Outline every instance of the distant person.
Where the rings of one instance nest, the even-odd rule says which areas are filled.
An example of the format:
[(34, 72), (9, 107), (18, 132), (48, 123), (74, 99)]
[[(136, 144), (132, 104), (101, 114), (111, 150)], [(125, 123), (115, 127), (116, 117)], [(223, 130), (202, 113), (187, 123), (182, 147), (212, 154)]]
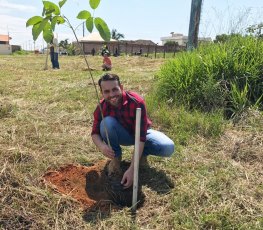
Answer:
[(52, 65), (52, 68), (55, 69), (54, 54), (54, 49), (53, 40), (50, 44), (49, 48), (50, 50), (50, 57)]
[(140, 48), (139, 52), (135, 52), (135, 55), (142, 55), (142, 48)]
[(91, 51), (92, 56), (96, 55), (95, 54), (95, 49), (93, 47)]
[(104, 56), (104, 53), (110, 53), (108, 49), (108, 46), (107, 45), (103, 45), (101, 53), (102, 56)]
[(109, 53), (107, 52), (105, 52), (103, 56), (103, 61), (102, 70), (104, 71), (108, 71), (112, 69), (112, 65), (111, 60), (109, 57)]
[(115, 57), (119, 56), (119, 53), (117, 48), (116, 47), (114, 55)]
[(59, 48), (58, 42), (57, 38), (53, 37), (52, 44), (53, 42), (54, 52), (54, 58), (53, 65), (53, 69), (60, 69), (58, 60)]

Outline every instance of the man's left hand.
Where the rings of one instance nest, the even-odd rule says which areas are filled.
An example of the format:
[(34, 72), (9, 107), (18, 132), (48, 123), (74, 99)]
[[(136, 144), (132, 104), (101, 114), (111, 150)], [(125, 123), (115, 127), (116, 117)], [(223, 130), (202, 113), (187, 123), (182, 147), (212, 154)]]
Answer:
[(133, 167), (129, 167), (124, 174), (122, 179), (121, 183), (124, 187), (126, 189), (130, 187), (133, 183), (133, 176), (134, 174)]

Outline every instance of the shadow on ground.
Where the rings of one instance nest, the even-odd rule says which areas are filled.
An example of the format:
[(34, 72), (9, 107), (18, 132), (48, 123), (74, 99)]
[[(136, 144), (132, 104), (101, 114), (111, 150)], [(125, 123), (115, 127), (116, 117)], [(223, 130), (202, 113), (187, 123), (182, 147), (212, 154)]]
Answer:
[[(111, 211), (122, 209), (124, 207), (132, 207), (132, 198), (133, 188), (124, 189), (121, 184), (122, 175), (111, 177), (108, 176), (107, 169), (108, 161), (101, 161), (88, 167), (80, 165), (72, 165), (72, 164), (60, 167), (58, 170), (51, 170), (45, 173), (43, 177), (45, 182), (58, 192), (71, 197), (78, 201), (82, 206), (84, 210), (83, 219), (89, 222), (95, 222), (99, 219), (102, 219), (110, 217)], [(139, 174), (138, 197), (137, 209), (143, 207), (144, 201), (146, 198), (142, 191), (142, 186), (146, 186), (157, 192), (159, 194), (167, 194), (174, 186), (170, 179), (166, 175), (164, 171), (147, 166), (140, 168)], [(129, 162), (124, 161), (121, 163), (122, 173), (126, 171), (130, 164)], [(134, 216), (134, 212), (130, 214)]]
[(166, 194), (170, 192), (170, 190), (174, 188), (174, 184), (173, 182), (166, 174), (163, 170), (158, 170), (152, 167), (148, 166), (144, 167), (145, 168), (140, 169), (140, 172), (141, 184), (146, 186), (155, 191), (159, 194)]
[[(87, 186), (86, 190), (89, 197), (91, 197), (94, 189), (101, 192), (96, 185), (92, 185), (91, 181), (88, 177), (96, 178), (99, 184), (105, 183), (104, 187), (104, 191), (108, 189), (107, 193), (111, 202), (108, 206), (101, 209), (102, 205), (98, 203), (98, 207), (94, 206), (92, 210), (86, 210), (83, 216), (83, 219), (88, 222), (95, 222), (99, 219), (109, 218), (111, 214), (111, 210), (116, 210), (120, 209), (124, 207), (132, 207), (132, 187), (127, 190), (123, 190), (122, 185), (121, 187), (120, 182), (121, 178), (115, 178), (115, 180), (102, 178), (102, 177), (87, 175)], [(159, 194), (165, 194), (169, 193), (172, 188), (174, 188), (174, 184), (171, 180), (166, 174), (163, 170), (158, 170), (148, 165), (140, 168), (139, 175), (139, 183), (138, 198), (139, 202), (137, 208), (138, 209), (142, 208), (144, 204), (146, 198), (142, 191), (142, 186), (146, 186), (151, 189), (155, 191)], [(130, 164), (129, 162), (123, 161), (121, 165), (123, 173), (127, 170)], [(136, 217), (136, 212), (129, 210), (133, 221), (135, 221)], [(106, 165), (104, 171), (107, 172)], [(107, 177), (107, 173), (102, 176)]]

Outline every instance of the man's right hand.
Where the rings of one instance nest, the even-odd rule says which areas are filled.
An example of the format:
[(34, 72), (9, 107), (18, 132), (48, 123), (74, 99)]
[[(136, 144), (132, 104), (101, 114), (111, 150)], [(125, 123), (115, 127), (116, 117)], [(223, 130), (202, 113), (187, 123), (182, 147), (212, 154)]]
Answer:
[(115, 153), (107, 144), (103, 143), (101, 147), (100, 148), (100, 149), (104, 156), (109, 157), (107, 158), (113, 159), (115, 157)]
[(113, 159), (115, 156), (115, 152), (104, 142), (102, 140), (101, 136), (97, 134), (93, 134), (92, 137), (93, 142), (94, 142), (97, 147), (103, 154), (105, 156), (111, 159)]

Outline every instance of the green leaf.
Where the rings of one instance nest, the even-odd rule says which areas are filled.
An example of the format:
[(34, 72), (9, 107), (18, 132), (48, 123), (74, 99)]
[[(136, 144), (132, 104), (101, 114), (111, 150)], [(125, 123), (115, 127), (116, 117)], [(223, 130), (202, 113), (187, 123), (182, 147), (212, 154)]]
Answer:
[(43, 1), (44, 7), (46, 11), (46, 14), (53, 13), (56, 15), (59, 15), (60, 14), (60, 10), (58, 6), (55, 4), (49, 1)]
[(43, 37), (46, 42), (49, 43), (52, 41), (53, 35), (52, 30), (44, 30), (43, 33)]
[(65, 4), (67, 0), (61, 0), (63, 1), (59, 1), (59, 6), (60, 8)]
[(90, 7), (93, 9), (96, 9), (100, 3), (100, 0), (90, 0), (89, 5), (90, 3)]
[(94, 25), (93, 21), (93, 17), (91, 17), (87, 19), (86, 22), (86, 27), (89, 32), (92, 33)]
[(65, 23), (65, 19), (64, 18), (60, 16), (56, 16), (57, 18), (57, 24), (61, 24)]
[(36, 41), (38, 37), (45, 27), (48, 22), (48, 20), (46, 17), (41, 23), (37, 24), (34, 25), (32, 29), (33, 39), (35, 41)]
[(28, 20), (26, 23), (26, 27), (31, 26), (29, 25), (34, 25), (39, 23), (44, 19), (42, 17), (38, 16), (34, 16), (29, 19)]
[(43, 30), (43, 37), (46, 42), (49, 43), (52, 41), (53, 35), (52, 27), (50, 22), (48, 21), (45, 26)]
[(55, 16), (55, 18), (54, 16), (51, 22), (51, 27), (54, 32), (55, 29), (55, 25), (58, 24), (62, 24), (66, 21), (65, 20), (63, 17), (59, 16)]
[(38, 37), (41, 32), (37, 32), (39, 31), (40, 24), (35, 24), (32, 28), (32, 30), (33, 40), (36, 41)]
[(79, 19), (87, 19), (91, 17), (91, 13), (89, 11), (85, 10), (84, 10), (80, 12), (79, 13), (77, 17)]
[(50, 22), (49, 21), (45, 24), (45, 28), (44, 26), (43, 31), (48, 30), (52, 30)]
[(53, 17), (53, 18), (51, 22), (51, 26), (53, 32), (55, 29), (56, 21), (57, 23), (56, 17), (58, 16)]
[(111, 35), (110, 31), (107, 25), (104, 21), (104, 20), (98, 17), (96, 18), (95, 18), (94, 22), (95, 26), (99, 32), (101, 37), (104, 39), (102, 40), (109, 41), (110, 41)]

